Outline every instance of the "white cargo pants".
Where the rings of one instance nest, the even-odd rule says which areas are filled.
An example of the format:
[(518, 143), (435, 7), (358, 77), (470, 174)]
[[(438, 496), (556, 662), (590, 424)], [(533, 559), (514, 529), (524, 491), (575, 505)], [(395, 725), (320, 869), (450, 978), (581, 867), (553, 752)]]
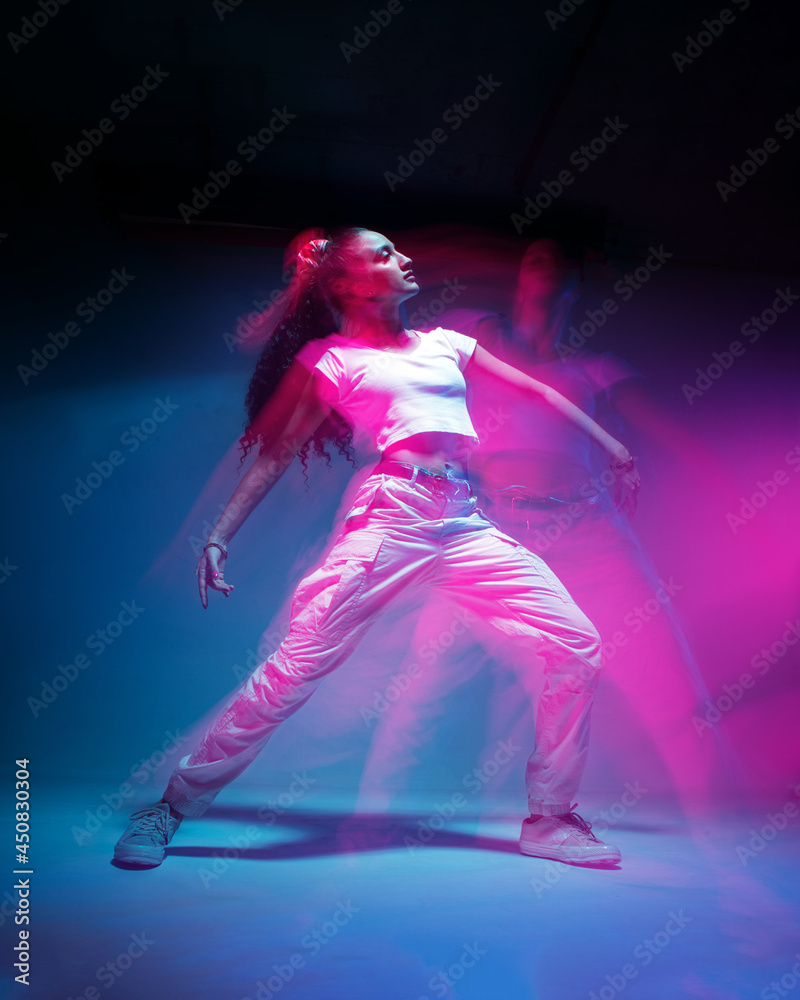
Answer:
[(543, 560), (506, 535), (477, 508), (477, 500), (466, 480), (433, 478), (419, 470), (414, 482), (379, 472), (369, 477), (358, 492), (341, 533), (321, 566), (302, 579), (293, 596), (289, 633), (276, 651), (260, 664), (211, 725), (193, 752), (178, 763), (163, 797), (185, 816), (201, 816), (224, 785), (239, 775), (258, 754), (278, 725), (308, 700), (322, 679), (344, 661), (385, 606), (407, 588), (430, 584), (442, 589), (513, 643), (516, 655), (524, 656), (531, 670), (544, 668), (544, 688), (537, 711), (535, 745), (525, 769), (530, 812), (550, 815), (569, 811), (575, 799), (588, 748), (590, 711), (600, 667), (600, 636)]

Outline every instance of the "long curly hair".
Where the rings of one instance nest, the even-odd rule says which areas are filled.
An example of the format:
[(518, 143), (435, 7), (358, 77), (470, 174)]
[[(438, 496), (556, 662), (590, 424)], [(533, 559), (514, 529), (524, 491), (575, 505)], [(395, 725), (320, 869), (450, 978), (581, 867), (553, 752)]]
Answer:
[[(333, 280), (350, 272), (358, 262), (355, 246), (361, 236), (370, 230), (359, 227), (346, 227), (327, 234), (318, 229), (306, 230), (293, 239), (284, 256), (284, 271), (292, 275), (285, 296), (283, 308), (273, 322), (273, 328), (260, 354), (245, 397), (246, 427), (239, 441), (241, 453), (239, 469), (249, 453), (256, 446), (261, 452), (266, 444), (257, 417), (276, 390), (283, 376), (302, 347), (310, 341), (328, 336), (340, 327), (340, 302), (332, 287)], [(303, 445), (299, 452), (305, 474), (309, 452), (331, 463), (327, 445), (333, 444), (353, 465), (352, 429), (336, 411), (332, 410), (329, 416)]]

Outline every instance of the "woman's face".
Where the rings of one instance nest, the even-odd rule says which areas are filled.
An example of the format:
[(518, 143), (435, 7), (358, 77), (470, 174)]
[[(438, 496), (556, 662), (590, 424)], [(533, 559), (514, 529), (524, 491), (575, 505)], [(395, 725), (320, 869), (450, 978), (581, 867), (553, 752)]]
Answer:
[(396, 250), (391, 241), (381, 234), (368, 231), (360, 236), (356, 248), (357, 264), (347, 276), (350, 294), (357, 298), (364, 299), (377, 303), (401, 302), (420, 292), (411, 268), (411, 259)]
[(557, 243), (548, 239), (541, 239), (531, 245), (525, 255), (520, 271), (518, 291), (519, 298), (537, 301), (554, 301), (562, 297), (571, 297), (577, 292), (579, 281), (579, 270), (567, 258)]

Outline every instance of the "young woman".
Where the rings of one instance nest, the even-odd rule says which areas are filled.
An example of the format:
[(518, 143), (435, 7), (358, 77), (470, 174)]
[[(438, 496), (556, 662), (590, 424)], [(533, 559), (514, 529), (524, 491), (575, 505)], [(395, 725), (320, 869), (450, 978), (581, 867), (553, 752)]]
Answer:
[(467, 460), (477, 438), (466, 407), (466, 377), (502, 381), (508, 392), (538, 396), (585, 429), (609, 455), (621, 494), (638, 490), (638, 475), (627, 449), (559, 393), (493, 357), (471, 338), (441, 328), (424, 334), (404, 328), (400, 305), (419, 291), (409, 260), (378, 232), (348, 228), (327, 239), (312, 239), (299, 248), (290, 304), (260, 357), (247, 398), (249, 424), (242, 439), (243, 452), (259, 449), (209, 539), (198, 565), (200, 598), (206, 608), (208, 588), (229, 595), (234, 589), (224, 578), (227, 547), (246, 518), (296, 456), (329, 440), (346, 443), (346, 424), (380, 454), (380, 461), (357, 493), (339, 536), (322, 565), (300, 581), (293, 597), (289, 633), (277, 650), (255, 671), (216, 718), (192, 753), (179, 762), (159, 803), (137, 812), (115, 848), (115, 859), (137, 865), (158, 865), (183, 818), (202, 815), (221, 789), (255, 758), (278, 725), (307, 701), (323, 677), (342, 663), (385, 605), (410, 585), (433, 584), (444, 589), (516, 644), (533, 668), (538, 655), (544, 662), (545, 684), (539, 708), (535, 744), (525, 770), (530, 816), (522, 823), (521, 852), (562, 861), (620, 861), (619, 850), (598, 841), (572, 807), (588, 749), (589, 716), (600, 664), (600, 636), (544, 562), (502, 532), (480, 512), (467, 477)]

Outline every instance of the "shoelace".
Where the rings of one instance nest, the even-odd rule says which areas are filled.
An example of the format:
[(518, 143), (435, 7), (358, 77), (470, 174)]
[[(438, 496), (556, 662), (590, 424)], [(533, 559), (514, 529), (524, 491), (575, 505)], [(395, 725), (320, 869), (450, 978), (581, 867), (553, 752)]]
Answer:
[(561, 817), (571, 824), (575, 826), (593, 840), (599, 843), (598, 839), (592, 832), (592, 827), (591, 823), (587, 821), (574, 811), (569, 812)]
[(168, 837), (168, 821), (169, 815), (167, 811), (163, 810), (157, 810), (152, 808), (140, 810), (140, 811), (131, 815), (131, 820), (137, 820), (137, 834), (146, 834), (158, 832), (162, 833), (165, 838)]

